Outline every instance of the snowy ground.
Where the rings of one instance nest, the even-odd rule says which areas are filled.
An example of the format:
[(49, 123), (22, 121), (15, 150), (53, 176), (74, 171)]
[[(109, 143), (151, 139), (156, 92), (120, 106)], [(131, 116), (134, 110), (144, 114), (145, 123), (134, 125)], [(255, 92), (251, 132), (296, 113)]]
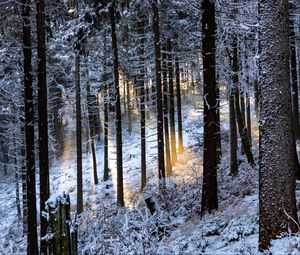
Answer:
[[(258, 169), (249, 167), (244, 157), (240, 156), (240, 172), (238, 177), (234, 178), (229, 176), (228, 139), (228, 112), (226, 103), (222, 107), (222, 114), (221, 118), (223, 142), (222, 146), (223, 158), (218, 174), (219, 190), (219, 210), (212, 215), (208, 215), (201, 219), (199, 215), (201, 201), (202, 171), (202, 119), (201, 100), (195, 96), (188, 96), (184, 99), (183, 118), (185, 153), (179, 156), (179, 161), (173, 169), (173, 177), (166, 179), (166, 189), (158, 189), (156, 167), (157, 163), (155, 141), (155, 120), (152, 113), (147, 121), (147, 153), (148, 183), (144, 192), (140, 194), (140, 156), (139, 125), (133, 126), (132, 134), (124, 133), (124, 178), (125, 208), (119, 210), (115, 203), (116, 181), (114, 135), (111, 131), (109, 150), (112, 180), (105, 183), (101, 180), (103, 175), (103, 149), (100, 144), (97, 150), (98, 174), (101, 184), (93, 185), (91, 154), (84, 154), (84, 203), (85, 211), (81, 214), (79, 227), (80, 241), (79, 246), (82, 254), (257, 254), (258, 230)], [(0, 224), (1, 228), (0, 237), (0, 254), (25, 254), (25, 242), (21, 232), (22, 224), (17, 217), (15, 206), (15, 189), (13, 176), (2, 176), (0, 180), (1, 195), (0, 200)], [(73, 133), (69, 132), (67, 136), (64, 153), (62, 159), (56, 162), (51, 169), (51, 191), (55, 196), (67, 191), (70, 195), (73, 212), (76, 207), (76, 167), (74, 139)], [(274, 241), (271, 250), (273, 254), (300, 254), (300, 237), (296, 235)], [(157, 207), (157, 213), (152, 216), (146, 207), (144, 199), (151, 196)], [(257, 124), (253, 122), (254, 137), (257, 136)], [(133, 122), (138, 123), (138, 114), (133, 116)], [(128, 127), (124, 117), (124, 131)], [(70, 130), (74, 129), (70, 121)], [(257, 160), (257, 148), (254, 154)]]

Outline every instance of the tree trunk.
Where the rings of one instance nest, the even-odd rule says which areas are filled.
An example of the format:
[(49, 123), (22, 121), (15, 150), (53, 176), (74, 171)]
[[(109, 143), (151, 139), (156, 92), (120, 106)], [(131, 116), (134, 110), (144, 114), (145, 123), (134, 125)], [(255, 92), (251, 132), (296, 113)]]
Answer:
[(234, 176), (238, 175), (238, 166), (237, 151), (238, 147), (237, 132), (236, 120), (235, 109), (235, 90), (234, 88), (230, 88), (229, 97), (229, 114), (230, 134), (230, 174)]
[(123, 171), (122, 148), (122, 133), (121, 110), (120, 102), (119, 81), (119, 70), (118, 49), (116, 33), (115, 16), (115, 3), (113, 0), (109, 8), (111, 24), (111, 34), (112, 42), (113, 62), (114, 85), (115, 95), (115, 105), (116, 127), (116, 135), (117, 157), (117, 204), (120, 206), (124, 206), (123, 182)]
[(155, 66), (156, 88), (156, 94), (157, 122), (157, 126), (158, 160), (158, 166), (159, 180), (165, 179), (165, 172), (164, 151), (163, 122), (163, 104), (162, 100), (161, 67), (160, 59), (161, 57), (161, 51), (160, 47), (161, 45), (160, 38), (159, 17), (158, 4), (157, 0), (152, 1), (153, 21), (153, 29), (154, 39), (155, 61)]
[(210, 213), (214, 210), (218, 209), (217, 180), (218, 157), (217, 148), (217, 135), (218, 129), (217, 124), (217, 95), (215, 51), (216, 47), (215, 40), (216, 25), (215, 18), (215, 3), (209, 0), (203, 0), (202, 3), (202, 46), (203, 66), (204, 88), (203, 94), (204, 106), (204, 151), (203, 174), (202, 200), (201, 211), (201, 216), (206, 212)]
[(94, 184), (97, 185), (98, 183), (97, 167), (95, 139), (95, 127), (94, 123), (96, 123), (93, 121), (97, 113), (95, 108), (93, 109), (94, 102), (94, 98), (92, 94), (90, 88), (89, 75), (88, 68), (88, 64), (86, 67), (87, 92), (87, 100), (88, 118), (89, 130), (90, 138), (91, 148), (93, 163), (93, 170)]
[(182, 131), (183, 133), (182, 126), (182, 120), (181, 101), (181, 93), (180, 78), (180, 74), (179, 61), (178, 57), (176, 57), (175, 61), (176, 85), (176, 89), (177, 107), (177, 111), (178, 135), (178, 152), (179, 154), (184, 152), (183, 139), (183, 138)]
[(171, 39), (168, 39), (167, 45), (168, 57), (168, 67), (169, 81), (169, 85), (170, 105), (170, 109), (169, 113), (170, 117), (170, 121), (171, 141), (172, 161), (173, 166), (176, 163), (177, 159), (176, 137), (175, 126), (175, 113), (174, 94), (173, 74), (172, 53), (172, 44)]
[(77, 157), (77, 213), (79, 213), (80, 214), (83, 210), (83, 187), (82, 166), (82, 120), (81, 99), (81, 94), (80, 73), (80, 56), (79, 51), (75, 51), (76, 57), (75, 69), (76, 85), (76, 135)]
[(246, 117), (247, 123), (247, 127), (249, 142), (250, 148), (252, 151), (252, 142), (251, 125), (251, 107), (249, 93), (246, 93), (246, 113), (247, 119)]
[(125, 75), (125, 79), (127, 95), (127, 109), (128, 125), (128, 132), (130, 133), (132, 132), (131, 117), (131, 105), (130, 88), (129, 77)]
[(169, 111), (168, 106), (168, 89), (167, 70), (168, 72), (167, 63), (167, 54), (165, 53), (166, 49), (164, 46), (164, 51), (162, 54), (162, 64), (163, 84), (163, 101), (164, 121), (164, 129), (165, 145), (166, 169), (167, 176), (170, 176), (172, 173), (172, 167), (170, 149), (170, 145), (169, 126), (169, 120), (168, 115)]
[(262, 251), (268, 248), (272, 239), (277, 238), (280, 234), (296, 233), (298, 230), (298, 224), (295, 193), (295, 173), (296, 169), (294, 148), (293, 144), (294, 138), (292, 116), (291, 98), (289, 76), (289, 25), (288, 0), (259, 0), (260, 30), (260, 57), (259, 61), (260, 67), (260, 98), (259, 102), (260, 110), (260, 118), (259, 122), (260, 126), (259, 153), (260, 162), (259, 187), (259, 247)]
[(137, 80), (139, 90), (140, 94), (140, 112), (141, 140), (141, 190), (143, 190), (146, 184), (146, 177), (147, 179), (146, 172), (146, 133), (145, 106), (145, 85), (144, 76), (146, 71), (145, 64), (145, 48), (144, 50), (145, 44), (145, 30), (144, 32), (145, 24), (145, 19), (144, 15), (140, 15), (138, 18), (138, 27), (137, 32), (139, 36), (139, 45), (138, 49), (139, 63), (140, 68), (139, 73)]
[(23, 37), (24, 71), (24, 95), (25, 117), (25, 135), (26, 157), (26, 180), (27, 211), (27, 254), (38, 254), (37, 225), (36, 193), (35, 161), (34, 144), (34, 115), (32, 79), (32, 66), (31, 62), (32, 58), (32, 54), (30, 14), (30, 2), (27, 0), (22, 0), (22, 15), (23, 33)]
[(104, 53), (104, 64), (103, 71), (104, 91), (104, 171), (103, 180), (106, 181), (109, 179), (108, 157), (108, 123), (109, 119), (108, 108), (108, 99), (109, 101), (108, 95), (109, 91), (108, 84), (107, 65), (107, 55), (106, 36), (106, 30), (104, 33), (103, 47)]
[(291, 72), (290, 70), (291, 78), (291, 83), (292, 97), (293, 115), (294, 133), (296, 141), (300, 139), (300, 133), (299, 116), (299, 112), (298, 93), (298, 89), (297, 68), (296, 47), (295, 38), (294, 25), (293, 21), (291, 21), (290, 36), (290, 60)]
[[(48, 141), (48, 97), (46, 71), (46, 49), (45, 26), (45, 5), (44, 0), (36, 0), (36, 6), (37, 14), (36, 19), (37, 25), (37, 38), (38, 64), (38, 112), (39, 120), (38, 118), (39, 141), (39, 156), (40, 190), (40, 236), (42, 237), (46, 236), (47, 232), (47, 219), (43, 217), (43, 213), (45, 210), (45, 203), (48, 199), (50, 195), (49, 178), (49, 164)], [(47, 241), (41, 237), (40, 246), (40, 250), (41, 254), (47, 254)]]

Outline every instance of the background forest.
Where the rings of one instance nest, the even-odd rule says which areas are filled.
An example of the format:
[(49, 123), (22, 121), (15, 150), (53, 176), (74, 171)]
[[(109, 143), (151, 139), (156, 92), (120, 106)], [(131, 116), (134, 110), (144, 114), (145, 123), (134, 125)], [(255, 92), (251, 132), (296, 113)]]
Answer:
[(0, 0), (0, 227), (0, 254), (259, 254), (300, 254), (299, 224), (298, 219), (300, 204), (299, 187), (300, 169), (297, 152), (297, 143), (300, 137), (298, 94), (299, 70), (300, 3), (296, 0), (111, 0)]

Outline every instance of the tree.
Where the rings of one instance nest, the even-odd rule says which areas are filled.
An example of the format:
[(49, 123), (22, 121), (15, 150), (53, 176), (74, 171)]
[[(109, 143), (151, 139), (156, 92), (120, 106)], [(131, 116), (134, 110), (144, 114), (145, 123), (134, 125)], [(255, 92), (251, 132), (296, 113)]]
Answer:
[[(43, 0), (36, 0), (36, 4), (37, 14), (36, 18), (37, 20), (36, 24), (37, 26), (37, 38), (38, 64), (38, 113), (39, 119), (38, 123), (39, 135), (39, 155), (40, 189), (40, 225), (41, 237), (45, 236), (47, 233), (47, 219), (43, 217), (43, 213), (45, 210), (45, 203), (48, 199), (50, 195), (49, 180), (49, 164), (48, 141), (48, 110), (47, 103), (48, 105), (47, 90), (46, 67), (46, 54), (45, 31), (45, 4)], [(47, 242), (45, 239), (41, 238), (40, 249), (41, 254), (47, 254)]]
[(168, 72), (167, 64), (167, 60), (166, 47), (163, 48), (164, 52), (162, 54), (162, 74), (163, 78), (162, 82), (163, 88), (163, 105), (164, 119), (164, 123), (165, 151), (166, 167), (165, 165), (167, 175), (171, 175), (172, 171), (172, 167), (170, 149), (170, 145), (169, 124), (169, 120), (168, 115), (169, 111), (168, 102), (168, 87), (167, 70)]
[(160, 38), (159, 17), (158, 4), (157, 0), (152, 0), (153, 22), (153, 28), (154, 40), (155, 62), (155, 72), (156, 90), (157, 124), (157, 132), (158, 154), (158, 171), (160, 180), (165, 178), (165, 170), (164, 153), (163, 124), (163, 103), (162, 99), (161, 66), (160, 60), (161, 56), (161, 48), (160, 50), (161, 43)]
[(75, 50), (75, 65), (76, 99), (76, 137), (77, 159), (77, 213), (81, 213), (83, 210), (83, 188), (82, 165), (82, 121), (81, 98), (81, 93), (80, 70), (80, 56), (82, 48), (81, 49), (82, 45), (81, 45), (83, 37), (82, 31), (81, 28), (78, 32), (77, 37), (78, 35), (78, 41)]
[(95, 136), (96, 124), (94, 124), (98, 122), (94, 121), (96, 118), (95, 114), (96, 115), (98, 113), (93, 105), (94, 103), (95, 105), (96, 98), (92, 93), (91, 91), (89, 77), (88, 64), (87, 62), (86, 71), (86, 76), (87, 98), (87, 102), (88, 118), (88, 122), (89, 130), (91, 145), (92, 156), (93, 164), (93, 170), (94, 184), (98, 184), (97, 166), (96, 153)]
[(217, 136), (218, 132), (217, 121), (218, 108), (217, 99), (216, 69), (215, 50), (216, 46), (215, 41), (216, 26), (215, 17), (215, 2), (208, 0), (202, 0), (202, 45), (203, 67), (203, 71), (204, 87), (203, 91), (204, 109), (204, 125), (204, 145), (203, 168), (203, 184), (202, 193), (201, 216), (206, 212), (211, 213), (213, 210), (218, 209), (217, 182), (217, 171), (219, 159), (218, 160), (217, 143)]
[[(259, 169), (260, 173), (259, 186), (259, 247), (262, 251), (268, 248), (272, 239), (274, 239), (279, 235), (286, 233), (298, 231), (297, 227), (298, 223), (295, 194), (295, 173), (296, 169), (294, 148), (293, 143), (294, 136), (293, 131), (291, 99), (289, 76), (289, 7), (288, 0), (259, 0), (260, 30), (260, 57), (259, 61), (260, 69), (260, 81), (259, 85), (260, 97), (259, 103), (260, 109), (260, 117), (259, 122), (260, 126), (259, 153)], [(284, 147), (284, 153), (281, 152)]]
[(297, 66), (296, 47), (295, 36), (294, 25), (294, 21), (292, 20), (289, 22), (291, 23), (290, 32), (290, 68), (291, 80), (292, 100), (293, 112), (293, 116), (294, 124), (293, 122), (294, 127), (294, 131), (295, 139), (298, 140), (300, 139), (300, 132), (299, 117), (299, 113), (298, 92), (298, 87)]
[(146, 184), (147, 177), (146, 172), (146, 130), (145, 107), (146, 96), (145, 91), (145, 80), (144, 78), (146, 70), (145, 65), (145, 15), (141, 14), (138, 17), (137, 28), (137, 32), (139, 36), (138, 44), (139, 44), (138, 48), (139, 64), (140, 68), (139, 73), (137, 78), (138, 86), (140, 97), (140, 115), (141, 115), (140, 119), (141, 137), (140, 135), (141, 143), (141, 190), (143, 190)]
[(167, 42), (168, 60), (168, 67), (169, 81), (169, 85), (170, 105), (170, 109), (169, 113), (170, 117), (170, 121), (171, 141), (172, 160), (172, 164), (175, 164), (177, 160), (177, 152), (176, 143), (175, 124), (175, 112), (174, 93), (173, 73), (173, 67), (172, 48), (172, 43), (170, 37)]
[(182, 131), (182, 120), (181, 101), (181, 95), (180, 76), (179, 59), (180, 58), (176, 57), (175, 61), (175, 65), (176, 83), (176, 90), (177, 108), (177, 114), (178, 132), (178, 152), (179, 154), (184, 152), (183, 140)]
[(113, 69), (114, 79), (115, 101), (115, 111), (116, 135), (117, 157), (117, 204), (120, 206), (124, 206), (123, 180), (123, 170), (122, 147), (122, 133), (121, 110), (120, 100), (119, 81), (119, 70), (118, 47), (116, 34), (115, 13), (115, 1), (112, 1), (109, 7), (111, 26), (112, 50), (113, 56)]
[(30, 1), (26, 0), (22, 0), (22, 9), (23, 39), (23, 48), (24, 60), (23, 64), (24, 80), (24, 93), (25, 127), (25, 135), (26, 157), (26, 169), (27, 213), (27, 254), (38, 254), (37, 227), (36, 193), (35, 163), (34, 142), (34, 128), (33, 124), (34, 116), (32, 78), (32, 52), (30, 14)]

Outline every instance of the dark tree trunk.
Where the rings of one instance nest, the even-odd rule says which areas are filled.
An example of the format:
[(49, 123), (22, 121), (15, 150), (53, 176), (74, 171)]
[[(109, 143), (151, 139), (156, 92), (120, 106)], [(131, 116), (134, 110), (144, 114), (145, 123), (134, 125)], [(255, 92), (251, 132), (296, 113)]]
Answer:
[(277, 238), (280, 234), (296, 233), (298, 230), (298, 224), (295, 191), (295, 172), (297, 167), (295, 163), (294, 138), (294, 134), (292, 116), (291, 98), (289, 76), (289, 15), (288, 11), (289, 5), (288, 0), (259, 0), (260, 31), (260, 57), (259, 61), (260, 67), (260, 97), (259, 104), (260, 108), (259, 165), (260, 169), (259, 178), (259, 247), (262, 251), (268, 248), (272, 239)]
[(238, 150), (237, 131), (236, 121), (235, 108), (235, 89), (231, 87), (229, 94), (229, 114), (230, 134), (230, 172), (233, 176), (237, 175), (238, 171), (237, 148)]
[(115, 3), (113, 0), (109, 8), (111, 23), (112, 50), (113, 54), (113, 69), (114, 79), (115, 101), (115, 106), (116, 128), (116, 135), (117, 157), (117, 204), (120, 206), (124, 206), (123, 182), (123, 171), (122, 148), (122, 133), (121, 110), (120, 100), (119, 83), (119, 70), (118, 49), (116, 33), (115, 16)]
[(175, 126), (175, 112), (174, 93), (173, 73), (172, 54), (172, 44), (171, 39), (168, 39), (167, 45), (168, 57), (168, 67), (169, 81), (169, 85), (170, 105), (170, 109), (169, 113), (170, 117), (170, 121), (171, 141), (172, 161), (173, 166), (176, 163), (177, 159), (176, 137)]
[(295, 139), (298, 140), (300, 139), (300, 133), (299, 116), (299, 112), (298, 93), (298, 89), (297, 68), (297, 64), (296, 49), (295, 36), (294, 27), (294, 23), (295, 22), (291, 21), (290, 36), (290, 60), (291, 72), (290, 70), (291, 76), (291, 81), (292, 99), (293, 113), (294, 131)]
[(180, 79), (180, 75), (179, 60), (177, 56), (175, 60), (176, 76), (176, 89), (177, 107), (177, 111), (178, 135), (178, 152), (179, 154), (184, 152), (183, 139), (183, 138), (182, 131), (183, 133), (182, 126), (182, 120), (181, 101), (181, 92)]
[(95, 108), (93, 108), (95, 98), (92, 94), (90, 88), (89, 77), (88, 66), (86, 66), (86, 70), (87, 88), (87, 100), (88, 118), (89, 130), (90, 138), (91, 148), (93, 163), (93, 170), (94, 184), (98, 184), (97, 166), (95, 142), (95, 124), (94, 120), (96, 116), (95, 116), (97, 113)]
[(137, 83), (138, 81), (138, 86), (140, 94), (140, 111), (141, 117), (140, 121), (141, 131), (141, 190), (143, 190), (146, 184), (146, 177), (147, 179), (146, 170), (146, 133), (145, 106), (145, 85), (144, 76), (146, 71), (145, 66), (145, 48), (144, 50), (145, 44), (145, 30), (144, 32), (145, 24), (145, 19), (144, 15), (140, 15), (138, 18), (138, 27), (137, 32), (139, 36), (139, 49), (138, 47), (139, 64), (140, 68)]
[(128, 132), (130, 133), (132, 132), (131, 117), (131, 105), (130, 88), (129, 77), (125, 76), (125, 80), (127, 95), (126, 93), (127, 99), (126, 98), (127, 105), (127, 109), (128, 125)]
[(103, 71), (104, 91), (104, 173), (103, 178), (106, 182), (109, 178), (108, 157), (108, 123), (109, 119), (108, 108), (108, 95), (109, 91), (108, 84), (107, 65), (107, 60), (106, 62), (107, 56), (106, 37), (106, 30), (104, 33), (103, 47), (104, 53), (104, 66)]
[(168, 115), (169, 111), (168, 106), (168, 89), (167, 70), (168, 72), (167, 63), (167, 54), (165, 53), (166, 49), (164, 46), (164, 51), (162, 54), (162, 64), (163, 84), (163, 101), (164, 121), (164, 128), (165, 146), (166, 168), (166, 172), (168, 176), (172, 174), (172, 167), (170, 149), (170, 145), (169, 126), (169, 122)]
[(24, 96), (25, 118), (25, 136), (26, 158), (26, 175), (27, 209), (27, 254), (38, 254), (37, 225), (36, 193), (35, 161), (34, 144), (34, 128), (33, 124), (34, 120), (34, 115), (32, 79), (32, 66), (31, 62), (32, 58), (32, 54), (30, 14), (30, 2), (27, 0), (22, 0), (22, 15), (23, 33), (23, 37), (24, 71)]
[(217, 105), (217, 94), (215, 50), (216, 46), (215, 41), (216, 26), (215, 17), (215, 3), (209, 0), (202, 0), (202, 46), (203, 66), (204, 88), (203, 94), (204, 106), (204, 151), (203, 174), (202, 202), (201, 207), (201, 216), (206, 212), (210, 213), (214, 210), (218, 209), (217, 180), (218, 157), (217, 146), (217, 135), (218, 129), (217, 124), (217, 116), (218, 112)]
[(75, 70), (76, 84), (76, 135), (77, 157), (77, 213), (81, 213), (83, 210), (83, 187), (82, 166), (82, 120), (81, 99), (81, 94), (80, 73), (80, 55), (78, 51), (75, 52), (76, 56)]
[(249, 141), (250, 148), (252, 151), (252, 142), (251, 125), (251, 109), (250, 98), (248, 93), (246, 93), (246, 113), (247, 119), (246, 117), (247, 123), (247, 129)]
[(159, 16), (158, 5), (157, 0), (153, 0), (152, 4), (153, 18), (153, 29), (154, 39), (155, 61), (155, 66), (156, 88), (156, 94), (157, 122), (157, 132), (158, 154), (158, 167), (159, 179), (161, 180), (165, 178), (165, 172), (164, 151), (164, 145), (163, 128), (164, 130), (163, 123), (163, 110), (162, 93), (161, 70), (161, 65), (160, 61), (161, 55), (161, 50), (160, 48), (161, 44), (160, 39)]
[(39, 156), (40, 190), (40, 234), (41, 238), (40, 245), (40, 250), (41, 254), (47, 254), (47, 241), (41, 237), (46, 236), (47, 232), (47, 219), (43, 217), (43, 213), (45, 210), (45, 203), (48, 199), (50, 195), (49, 180), (49, 164), (48, 141), (48, 98), (46, 72), (46, 49), (45, 26), (45, 5), (44, 0), (36, 0), (36, 6), (37, 14), (36, 18), (37, 26), (37, 41), (38, 45), (37, 49), (38, 53), (38, 114), (39, 118), (38, 122), (39, 138)]

